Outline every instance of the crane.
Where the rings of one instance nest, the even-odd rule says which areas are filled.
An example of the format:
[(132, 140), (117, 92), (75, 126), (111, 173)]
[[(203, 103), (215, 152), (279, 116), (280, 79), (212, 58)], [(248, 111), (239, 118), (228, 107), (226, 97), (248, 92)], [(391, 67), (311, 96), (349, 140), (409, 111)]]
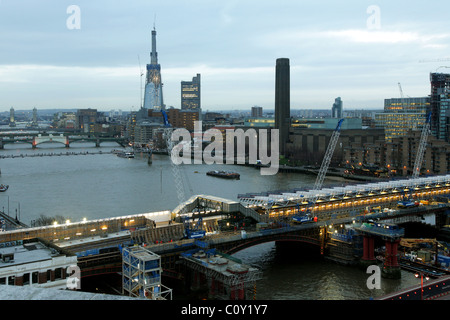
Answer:
[(337, 143), (340, 135), (340, 131), (342, 123), (345, 119), (340, 119), (332, 135), (326, 151), (325, 156), (318, 174), (313, 190), (320, 190), (322, 187), (323, 182), (330, 163)]
[[(322, 188), (323, 182), (325, 177), (340, 135), (341, 126), (344, 119), (340, 119), (332, 135), (329, 143), (322, 163), (317, 176), (314, 186), (312, 190), (315, 193), (312, 198), (309, 202), (309, 208), (306, 216), (294, 215), (293, 218), (294, 222), (305, 222), (313, 220), (312, 216), (318, 196), (318, 191)], [(318, 218), (314, 218), (315, 222)]]
[(412, 178), (418, 178), (422, 164), (427, 142), (427, 139), (430, 131), (431, 117), (431, 113), (432, 112), (428, 113), (426, 121), (423, 126), (421, 136), (417, 153), (413, 169)]
[[(172, 140), (172, 135), (173, 129), (170, 124), (166, 113), (162, 108), (161, 111), (164, 121), (164, 128), (163, 137), (166, 142), (167, 150), (169, 156), (171, 156), (171, 153), (174, 146), (174, 142)], [(177, 193), (179, 204), (183, 203), (185, 201), (185, 197), (183, 185), (178, 165), (171, 161), (171, 166), (175, 181), (175, 185)]]
[[(179, 216), (181, 216), (185, 229), (185, 236), (188, 238), (200, 238), (205, 235), (205, 231), (201, 229), (202, 227), (202, 217), (199, 218), (196, 225), (192, 228), (190, 227), (189, 222), (190, 217), (182, 217), (186, 210), (183, 206), (178, 213)], [(185, 203), (185, 194), (183, 185), (183, 181), (181, 175), (178, 165), (171, 161), (172, 172), (174, 177), (175, 185), (179, 204)], [(172, 150), (174, 146), (174, 142), (172, 140), (172, 135), (173, 129), (170, 124), (165, 110), (161, 109), (161, 112), (163, 116), (164, 124), (164, 138), (166, 142), (167, 150), (169, 156), (171, 156)], [(191, 218), (194, 219), (194, 217)]]

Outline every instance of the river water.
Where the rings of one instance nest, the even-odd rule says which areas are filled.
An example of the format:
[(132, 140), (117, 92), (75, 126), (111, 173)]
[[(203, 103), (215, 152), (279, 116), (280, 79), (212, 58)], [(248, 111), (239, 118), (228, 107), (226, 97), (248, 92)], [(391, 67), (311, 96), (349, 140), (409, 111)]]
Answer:
[[(153, 155), (151, 166), (143, 156), (130, 159), (121, 158), (108, 152), (121, 148), (113, 143), (104, 143), (99, 149), (88, 143), (74, 143), (67, 150), (58, 144), (46, 143), (33, 150), (28, 144), (6, 145), (4, 150), (0, 150), (0, 157), (8, 155), (25, 156), (0, 159), (0, 183), (10, 185), (8, 192), (0, 194), (0, 208), (29, 225), (42, 215), (50, 217), (62, 216), (74, 222), (84, 218), (95, 219), (128, 215), (173, 209), (179, 204), (169, 157), (162, 155)], [(281, 300), (344, 300), (369, 299), (419, 283), (412, 273), (402, 271), (402, 278), (398, 280), (381, 279), (381, 289), (367, 289), (367, 280), (370, 275), (357, 268), (339, 265), (303, 251), (302, 247), (292, 247), (282, 250), (273, 243), (266, 243), (242, 251), (234, 255), (246, 263), (256, 266), (263, 271), (263, 279), (258, 281), (256, 299)], [(313, 187), (315, 176), (282, 172), (272, 176), (262, 176), (257, 169), (243, 166), (215, 165), (183, 165), (180, 172), (184, 178), (185, 199), (195, 194), (206, 194), (236, 200), (237, 194), (306, 187)], [(228, 180), (207, 176), (206, 172), (212, 170), (224, 170), (240, 172), (241, 180)], [(327, 178), (325, 183), (341, 185), (347, 183), (341, 178)], [(28, 157), (24, 155), (63, 154), (62, 156)]]

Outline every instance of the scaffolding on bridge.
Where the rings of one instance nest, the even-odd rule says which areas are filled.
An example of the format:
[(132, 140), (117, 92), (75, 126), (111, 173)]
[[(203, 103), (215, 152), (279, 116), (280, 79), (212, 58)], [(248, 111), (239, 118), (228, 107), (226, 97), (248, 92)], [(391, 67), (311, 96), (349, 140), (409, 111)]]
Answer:
[(161, 280), (162, 267), (161, 266), (161, 257), (158, 255), (140, 246), (124, 248), (122, 252), (123, 259), (122, 278), (123, 285), (122, 290), (122, 294), (132, 297), (139, 297), (154, 300), (172, 300), (172, 290), (162, 285)]

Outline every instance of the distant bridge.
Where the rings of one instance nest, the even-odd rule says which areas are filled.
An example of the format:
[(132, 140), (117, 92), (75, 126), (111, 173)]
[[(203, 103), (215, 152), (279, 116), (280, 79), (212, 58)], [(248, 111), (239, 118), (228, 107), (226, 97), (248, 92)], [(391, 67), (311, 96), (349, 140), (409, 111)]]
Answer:
[(66, 148), (70, 147), (70, 144), (76, 142), (91, 142), (95, 143), (95, 147), (100, 147), (102, 142), (115, 142), (122, 146), (122, 147), (126, 147), (126, 139), (122, 137), (106, 137), (92, 136), (83, 134), (77, 135), (72, 133), (58, 134), (49, 134), (45, 135), (40, 133), (9, 133), (0, 135), (0, 149), (3, 149), (5, 144), (20, 143), (27, 143), (31, 144), (34, 149), (40, 144), (45, 143), (57, 143), (61, 144)]

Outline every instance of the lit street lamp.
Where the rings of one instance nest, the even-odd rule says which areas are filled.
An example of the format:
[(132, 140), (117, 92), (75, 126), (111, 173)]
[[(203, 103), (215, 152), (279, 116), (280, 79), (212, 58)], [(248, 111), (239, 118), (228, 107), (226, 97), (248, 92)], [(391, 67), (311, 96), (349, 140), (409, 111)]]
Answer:
[[(423, 300), (423, 277), (424, 275), (421, 271), (420, 273), (416, 273), (415, 276), (417, 279), (420, 275), (421, 279), (421, 300)], [(427, 282), (429, 279), (429, 277), (427, 276), (425, 278)]]

